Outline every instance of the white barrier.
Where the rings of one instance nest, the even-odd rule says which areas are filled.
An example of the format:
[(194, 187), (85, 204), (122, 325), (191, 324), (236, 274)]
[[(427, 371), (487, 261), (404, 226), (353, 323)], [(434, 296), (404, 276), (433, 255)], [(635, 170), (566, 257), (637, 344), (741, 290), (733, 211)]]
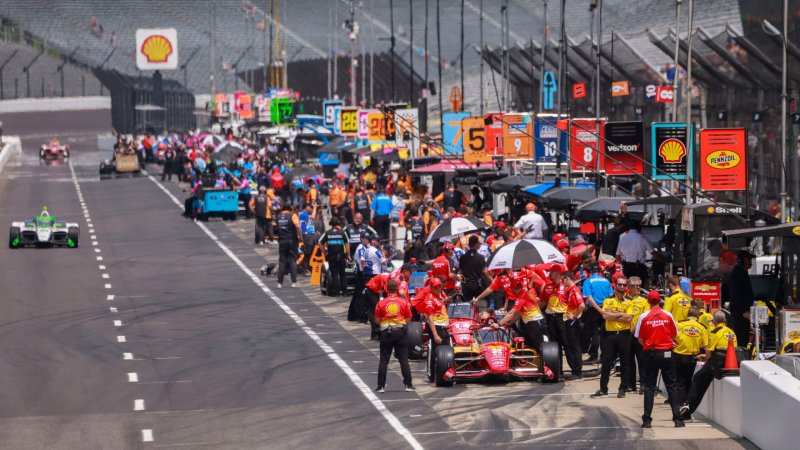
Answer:
[(798, 448), (795, 425), (800, 411), (800, 382), (788, 372), (770, 361), (747, 361), (742, 363), (741, 371), (742, 387), (742, 405), (746, 405), (742, 412), (742, 430), (745, 437), (759, 447), (765, 450)]
[(1, 151), (0, 149), (0, 172), (1, 172), (12, 155), (21, 153), (21, 146), (19, 137), (13, 136), (3, 136), (3, 146)]
[(727, 431), (740, 437), (743, 436), (742, 423), (743, 418), (742, 415), (742, 381), (740, 377), (726, 377), (719, 380), (714, 380), (707, 391), (696, 412), (702, 415), (727, 430)]
[(71, 111), (86, 110), (111, 109), (111, 97), (91, 96), (89, 97), (39, 98), (29, 98), (0, 101), (0, 113), (14, 113), (31, 112), (54, 111)]

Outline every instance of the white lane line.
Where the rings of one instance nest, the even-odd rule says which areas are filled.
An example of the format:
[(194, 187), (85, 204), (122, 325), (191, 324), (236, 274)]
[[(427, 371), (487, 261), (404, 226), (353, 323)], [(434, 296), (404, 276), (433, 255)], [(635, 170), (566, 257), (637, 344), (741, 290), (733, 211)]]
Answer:
[(116, 307), (109, 307), (109, 311), (112, 313), (118, 313), (118, 308)]
[(95, 240), (97, 239), (96, 236), (97, 235), (92, 235), (91, 234), (90, 239)]
[(154, 357), (151, 359), (156, 360), (166, 360), (183, 359), (183, 357), (177, 356), (169, 356), (165, 357)]
[(97, 253), (101, 253), (101, 250), (96, 248), (95, 250), (94, 248), (94, 252)]
[(106, 284), (104, 285), (105, 289), (111, 289), (112, 287), (112, 285), (110, 284)]
[(153, 381), (139, 382), (139, 384), (164, 384), (183, 383), (190, 383), (193, 381), (191, 380), (175, 380), (173, 381)]
[(138, 374), (135, 372), (131, 372), (127, 374), (128, 382), (135, 383), (136, 383), (139, 381)]
[[(414, 450), (422, 450), (423, 447), (412, 434), (386, 406), (371, 389), (339, 355), (289, 306), (273, 293), (252, 270), (251, 270), (211, 231), (202, 222), (196, 222), (199, 228), (222, 249), (225, 254), (276, 304), (310, 337), (346, 375), (350, 380), (393, 428), (397, 433), (401, 435)], [(182, 210), (185, 205), (179, 200), (152, 176), (148, 175), (149, 179), (157, 186)]]
[(99, 245), (98, 244), (98, 242), (96, 241), (92, 241), (92, 245), (95, 246)]
[(101, 274), (101, 276), (103, 279), (109, 279), (109, 275), (110, 274), (105, 273)]
[[(429, 435), (456, 434), (469, 433), (467, 434), (482, 433), (517, 432), (545, 432), (551, 430), (565, 431), (572, 430), (578, 431), (583, 430), (627, 429), (635, 430), (640, 428), (640, 426), (575, 426), (573, 427), (542, 427), (520, 428), (498, 429), (477, 429), (455, 430), (439, 431), (423, 432), (413, 433), (416, 435)], [(691, 425), (704, 428), (712, 426), (707, 424)]]
[(129, 353), (125, 352), (127, 353), (123, 353), (123, 359), (126, 360), (133, 360), (134, 358), (133, 353)]
[(96, 256), (97, 261), (103, 261), (103, 257), (101, 256)]
[(120, 320), (114, 320), (113, 323), (114, 326), (117, 327), (121, 327), (122, 325), (122, 321)]
[(154, 438), (152, 429), (143, 429), (142, 432), (142, 441), (145, 442), (153, 442)]
[(134, 402), (134, 411), (144, 411), (145, 409), (145, 404), (143, 399), (135, 399)]
[(104, 265), (98, 265), (99, 270), (106, 270), (106, 266)]
[(126, 342), (126, 337), (121, 335), (120, 335), (118, 336), (117, 337), (117, 342), (121, 343)]
[(113, 301), (115, 299), (115, 295), (111, 294), (110, 294), (108, 295), (107, 296), (107, 301)]

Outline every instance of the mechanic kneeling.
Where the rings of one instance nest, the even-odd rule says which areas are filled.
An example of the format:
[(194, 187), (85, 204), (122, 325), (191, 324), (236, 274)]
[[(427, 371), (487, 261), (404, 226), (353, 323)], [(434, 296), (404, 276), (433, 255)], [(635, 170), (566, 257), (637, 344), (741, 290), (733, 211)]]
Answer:
[(399, 282), (391, 278), (387, 283), (388, 296), (380, 301), (376, 307), (374, 317), (380, 328), (380, 360), (378, 372), (378, 384), (375, 392), (384, 393), (385, 389), (388, 365), (393, 351), (400, 364), (405, 391), (414, 391), (411, 372), (408, 359), (406, 338), (408, 321), (412, 316), (409, 304), (406, 299), (398, 295)]

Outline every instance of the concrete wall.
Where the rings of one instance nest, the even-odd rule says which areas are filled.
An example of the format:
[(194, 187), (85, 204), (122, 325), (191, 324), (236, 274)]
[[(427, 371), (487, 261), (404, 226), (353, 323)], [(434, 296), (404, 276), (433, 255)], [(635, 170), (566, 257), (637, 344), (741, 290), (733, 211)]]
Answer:
[(49, 98), (32, 99), (28, 98), (22, 99), (0, 101), (0, 113), (36, 112), (43, 111), (73, 111), (86, 110), (111, 109), (111, 101), (110, 97), (104, 97), (96, 96), (94, 97), (81, 97)]
[(21, 154), (21, 146), (19, 137), (13, 136), (3, 136), (3, 141), (4, 145), (0, 151), (0, 171), (1, 173), (6, 164), (9, 159), (15, 154)]
[(743, 436), (764, 450), (777, 450), (798, 448), (796, 425), (800, 407), (800, 380), (795, 378), (788, 372), (770, 361), (747, 361), (742, 363), (741, 374), (742, 393), (741, 402), (745, 407), (741, 410)]

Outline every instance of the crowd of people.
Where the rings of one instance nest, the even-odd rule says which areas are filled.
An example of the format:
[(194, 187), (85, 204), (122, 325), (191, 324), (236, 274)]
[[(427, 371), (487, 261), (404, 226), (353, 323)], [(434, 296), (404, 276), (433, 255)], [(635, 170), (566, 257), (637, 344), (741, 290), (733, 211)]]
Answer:
[[(429, 335), (429, 369), (434, 363), (436, 345), (449, 342), (447, 305), (454, 298), (473, 303), (481, 310), (509, 311), (494, 327), (507, 326), (516, 330), (530, 348), (539, 349), (545, 340), (559, 344), (570, 370), (562, 379), (582, 379), (584, 364), (600, 362), (599, 390), (591, 397), (607, 397), (612, 369), (619, 372), (618, 398), (635, 391), (646, 396), (643, 426), (649, 426), (656, 375), (660, 369), (667, 386), (676, 427), (692, 415), (720, 364), (719, 351), (727, 348), (729, 338), (736, 340), (724, 313), (709, 314), (704, 303), (687, 295), (678, 276), (668, 275), (668, 292), (663, 300), (657, 289), (650, 289), (645, 262), (656, 256), (653, 248), (628, 218), (624, 206), (601, 241), (553, 232), (533, 202), (526, 205), (524, 214), (512, 224), (496, 220), (480, 192), (451, 183), (443, 193), (433, 193), (413, 184), (408, 172), (384, 165), (365, 169), (353, 164), (348, 175), (325, 179), (318, 167), (305, 171), (290, 160), (290, 152), (271, 141), (236, 138), (229, 131), (223, 141), (236, 141), (242, 149), (225, 159), (214, 151), (223, 142), (211, 143), (203, 134), (173, 134), (119, 142), (120, 148), (136, 149), (142, 161), (163, 161), (162, 181), (174, 175), (196, 192), (199, 186), (238, 190), (248, 216), (255, 217), (255, 244), (278, 243), (278, 288), (282, 288), (287, 272), (296, 288), (299, 274), (308, 273), (311, 251), (318, 244), (330, 267), (329, 296), (348, 294), (347, 267), (353, 263), (356, 277), (347, 320), (371, 324), (371, 338), (380, 342), (381, 360), (376, 391), (385, 391), (386, 367), (393, 352), (400, 361), (406, 390), (414, 390), (404, 343), (408, 321), (415, 317), (426, 322)], [(564, 255), (565, 264), (534, 265), (516, 269), (488, 270), (486, 264), (491, 254), (504, 244), (530, 238), (550, 240)], [(486, 227), (466, 236), (426, 242), (438, 224), (456, 217), (474, 217), (485, 221)], [(408, 285), (413, 272), (428, 271), (425, 284), (412, 292)], [(672, 330), (652, 338), (653, 322)], [(184, 214), (193, 218), (193, 203), (190, 195)], [(705, 368), (694, 374), (696, 361), (708, 361)], [(390, 270), (391, 261), (402, 260), (403, 264)], [(405, 230), (400, 236), (393, 229)]]

